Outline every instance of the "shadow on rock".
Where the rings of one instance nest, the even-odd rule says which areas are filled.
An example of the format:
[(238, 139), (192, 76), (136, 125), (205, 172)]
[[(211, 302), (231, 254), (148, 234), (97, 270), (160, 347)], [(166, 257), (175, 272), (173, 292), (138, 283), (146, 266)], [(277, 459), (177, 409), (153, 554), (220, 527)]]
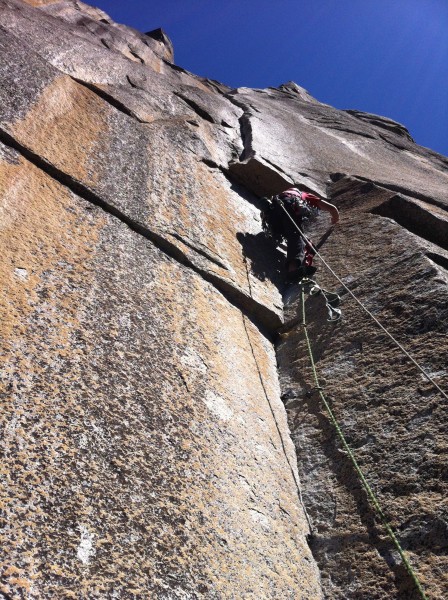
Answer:
[(250, 269), (253, 275), (261, 281), (269, 280), (281, 291), (284, 286), (285, 264), (285, 255), (278, 249), (273, 244), (263, 233), (254, 234), (238, 232), (236, 236), (242, 248), (242, 254), (250, 263)]

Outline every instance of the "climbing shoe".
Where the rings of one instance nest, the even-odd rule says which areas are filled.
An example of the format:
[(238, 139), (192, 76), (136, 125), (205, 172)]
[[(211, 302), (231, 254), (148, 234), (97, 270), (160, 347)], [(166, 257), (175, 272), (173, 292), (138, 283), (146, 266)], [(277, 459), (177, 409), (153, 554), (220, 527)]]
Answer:
[(310, 278), (314, 275), (317, 270), (316, 267), (309, 266), (305, 266), (301, 265), (295, 270), (287, 273), (287, 282), (292, 283), (298, 282), (305, 278)]

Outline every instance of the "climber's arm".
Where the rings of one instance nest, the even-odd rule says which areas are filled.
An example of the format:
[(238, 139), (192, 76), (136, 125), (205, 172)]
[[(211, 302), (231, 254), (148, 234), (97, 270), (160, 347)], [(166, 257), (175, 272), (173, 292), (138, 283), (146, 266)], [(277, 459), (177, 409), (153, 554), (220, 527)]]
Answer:
[(316, 204), (319, 209), (330, 213), (331, 217), (331, 221), (333, 225), (339, 222), (339, 212), (336, 206), (333, 205), (324, 200), (320, 199), (319, 200)]

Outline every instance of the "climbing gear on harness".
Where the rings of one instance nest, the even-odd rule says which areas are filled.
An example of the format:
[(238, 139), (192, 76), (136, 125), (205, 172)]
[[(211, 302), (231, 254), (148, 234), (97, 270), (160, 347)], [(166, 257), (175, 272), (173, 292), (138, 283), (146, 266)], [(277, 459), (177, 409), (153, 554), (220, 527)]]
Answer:
[(382, 509), (376, 496), (365, 477), (361, 469), (353, 452), (348, 444), (340, 426), (331, 407), (326, 398), (318, 378), (317, 371), (307, 327), (306, 316), (305, 293), (305, 286), (301, 286), (301, 293), (302, 326), (307, 347), (316, 390), (320, 397), (328, 414), (330, 420), (335, 429), (343, 447), (343, 450), (350, 460), (369, 499), (374, 509), (381, 520), (390, 538), (398, 552), (407, 571), (415, 585), (419, 593), (422, 600), (428, 600), (425, 592), (414, 570), (402, 548), (398, 539), (394, 533), (385, 514)]
[(332, 322), (338, 321), (342, 315), (341, 309), (336, 307), (339, 306), (341, 299), (337, 293), (326, 290), (320, 286), (312, 279), (303, 279), (300, 283), (302, 291), (307, 291), (311, 297), (322, 295), (324, 297), (325, 303), (328, 313), (328, 317), (327, 321)]

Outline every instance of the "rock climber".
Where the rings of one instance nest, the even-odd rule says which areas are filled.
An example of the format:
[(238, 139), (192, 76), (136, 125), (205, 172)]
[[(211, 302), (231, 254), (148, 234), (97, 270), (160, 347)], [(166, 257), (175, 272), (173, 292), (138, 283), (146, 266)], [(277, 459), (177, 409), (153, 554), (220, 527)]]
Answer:
[(339, 212), (336, 206), (333, 205), (313, 194), (306, 192), (302, 192), (296, 187), (291, 187), (276, 196), (274, 200), (281, 203), (286, 210), (288, 214), (281, 208), (280, 214), (281, 232), (286, 241), (287, 247), (286, 267), (287, 273), (287, 281), (291, 282), (298, 281), (304, 277), (311, 277), (315, 272), (317, 268), (311, 266), (312, 255), (307, 252), (307, 244), (296, 228), (288, 215), (294, 220), (303, 232), (304, 223), (313, 215), (313, 209), (319, 209), (330, 213), (332, 226), (339, 222)]

